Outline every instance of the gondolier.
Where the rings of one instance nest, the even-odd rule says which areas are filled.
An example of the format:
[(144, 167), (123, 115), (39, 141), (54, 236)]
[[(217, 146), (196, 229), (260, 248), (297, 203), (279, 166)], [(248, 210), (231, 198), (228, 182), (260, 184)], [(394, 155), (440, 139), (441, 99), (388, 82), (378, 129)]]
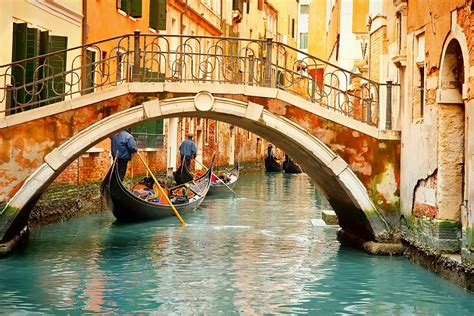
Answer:
[(138, 148), (134, 139), (132, 135), (127, 131), (121, 131), (111, 136), (111, 140), (112, 144), (111, 146), (112, 156), (114, 159), (117, 158), (118, 173), (121, 181), (124, 179), (129, 161), (131, 160), (131, 154), (137, 152)]
[(186, 139), (181, 143), (180, 147), (180, 151), (181, 165), (183, 164), (183, 160), (185, 163), (187, 168), (189, 169), (191, 160), (195, 158), (197, 152), (196, 145), (192, 139), (194, 134), (190, 133), (187, 135), (187, 139)]

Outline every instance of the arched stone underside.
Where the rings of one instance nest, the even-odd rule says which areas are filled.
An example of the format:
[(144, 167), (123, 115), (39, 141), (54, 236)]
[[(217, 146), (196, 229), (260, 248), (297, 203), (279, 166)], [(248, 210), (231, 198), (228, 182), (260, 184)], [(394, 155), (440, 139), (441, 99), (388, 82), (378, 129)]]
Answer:
[[(46, 155), (44, 162), (25, 182), (21, 188), (9, 201), (0, 218), (0, 240), (5, 241), (14, 236), (26, 225), (29, 213), (41, 194), (50, 184), (68, 165), (89, 148), (108, 137), (115, 132), (150, 119), (180, 117), (201, 117), (219, 120), (239, 126), (269, 140), (289, 154), (300, 163), (305, 171), (325, 192), (329, 201), (338, 215), (341, 228), (366, 240), (384, 241), (390, 238), (390, 227), (374, 206), (364, 186), (344, 160), (337, 155), (319, 140), (291, 121), (268, 111), (262, 106), (252, 102), (245, 102), (224, 98), (212, 98), (203, 94), (194, 96), (174, 98), (165, 100), (152, 100), (107, 117), (76, 134), (63, 144)], [(202, 105), (200, 100), (207, 100), (212, 99), (212, 107)]]

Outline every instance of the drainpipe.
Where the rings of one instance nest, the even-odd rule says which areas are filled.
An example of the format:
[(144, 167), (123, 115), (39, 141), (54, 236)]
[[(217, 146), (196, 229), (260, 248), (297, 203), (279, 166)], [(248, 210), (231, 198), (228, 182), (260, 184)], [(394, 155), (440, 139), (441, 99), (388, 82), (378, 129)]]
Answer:
[[(86, 44), (87, 40), (87, 30), (88, 26), (87, 21), (87, 0), (83, 0), (82, 3), (82, 12), (83, 16), (82, 23), (81, 45), (82, 45)], [(86, 76), (86, 72), (84, 67), (81, 67), (81, 78), (84, 79)], [(81, 80), (81, 90), (83, 90), (86, 88), (85, 85), (85, 81), (86, 80)], [(81, 59), (82, 59), (82, 64), (86, 59), (86, 55), (84, 50), (84, 53)]]

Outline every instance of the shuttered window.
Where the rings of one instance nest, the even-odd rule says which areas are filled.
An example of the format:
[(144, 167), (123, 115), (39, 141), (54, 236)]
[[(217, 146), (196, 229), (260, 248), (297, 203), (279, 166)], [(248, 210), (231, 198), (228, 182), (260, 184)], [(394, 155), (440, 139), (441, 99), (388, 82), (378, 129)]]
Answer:
[(138, 147), (143, 148), (163, 148), (164, 144), (163, 119), (158, 120), (154, 120), (143, 123), (137, 126), (132, 128), (132, 134), (135, 138), (137, 142)]
[(167, 1), (165, 0), (150, 0), (150, 9), (149, 24), (150, 28), (152, 28), (156, 30), (166, 30), (166, 19), (167, 5)]
[(129, 15), (135, 18), (141, 18), (142, 16), (142, 0), (117, 0), (117, 9), (119, 9)]
[[(14, 89), (11, 102), (12, 107), (22, 104), (36, 102), (36, 106), (40, 106), (59, 101), (64, 100), (63, 95), (65, 91), (65, 80), (64, 73), (66, 69), (66, 51), (55, 55), (23, 62), (12, 67), (12, 72)], [(26, 23), (13, 23), (13, 30), (12, 62), (23, 60), (52, 52), (56, 52), (67, 48), (67, 37), (61, 36), (50, 36), (47, 31), (41, 31), (35, 28), (28, 28)], [(40, 102), (47, 99), (52, 99), (46, 102)]]

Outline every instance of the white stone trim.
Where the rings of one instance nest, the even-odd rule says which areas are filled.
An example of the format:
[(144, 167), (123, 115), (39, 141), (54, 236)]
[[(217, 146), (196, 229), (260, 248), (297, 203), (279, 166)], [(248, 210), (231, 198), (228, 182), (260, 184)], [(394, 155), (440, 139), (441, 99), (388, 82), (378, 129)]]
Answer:
[(264, 107), (258, 104), (252, 102), (248, 102), (248, 106), (246, 111), (245, 113), (245, 117), (252, 120), (257, 121), (259, 120), (262, 114)]
[(80, 13), (75, 11), (64, 5), (53, 0), (27, 0), (28, 3), (41, 9), (49, 13), (50, 14), (60, 18), (71, 23), (72, 24), (80, 27), (82, 24), (83, 15)]
[(55, 171), (59, 170), (63, 165), (67, 163), (67, 160), (61, 152), (56, 147), (54, 150), (45, 156), (44, 161)]
[(145, 115), (148, 118), (158, 117), (162, 115), (161, 107), (159, 98), (154, 100), (148, 101), (143, 103), (143, 104)]

